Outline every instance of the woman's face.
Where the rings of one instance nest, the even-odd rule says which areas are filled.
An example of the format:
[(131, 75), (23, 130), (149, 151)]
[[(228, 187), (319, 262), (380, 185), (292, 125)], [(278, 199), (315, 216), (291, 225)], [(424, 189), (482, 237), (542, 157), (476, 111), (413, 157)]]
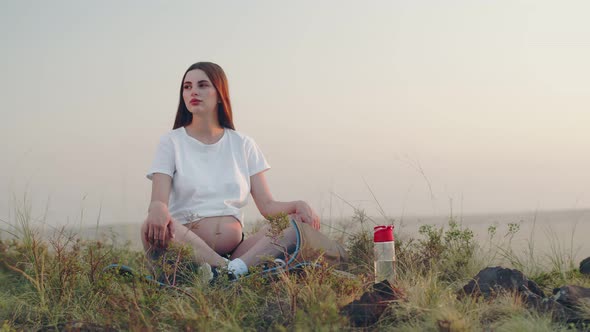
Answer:
[(216, 90), (209, 78), (203, 71), (199, 69), (188, 71), (184, 80), (182, 89), (183, 93), (183, 99), (188, 110), (193, 115), (207, 112), (216, 111), (219, 98)]

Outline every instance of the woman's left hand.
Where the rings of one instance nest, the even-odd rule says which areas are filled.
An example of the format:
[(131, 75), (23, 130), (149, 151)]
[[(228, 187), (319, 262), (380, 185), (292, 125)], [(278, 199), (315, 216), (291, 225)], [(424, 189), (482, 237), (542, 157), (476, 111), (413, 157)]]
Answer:
[(295, 213), (299, 220), (312, 226), (314, 229), (319, 230), (320, 228), (320, 218), (306, 202), (302, 201), (297, 201), (295, 208), (296, 209)]

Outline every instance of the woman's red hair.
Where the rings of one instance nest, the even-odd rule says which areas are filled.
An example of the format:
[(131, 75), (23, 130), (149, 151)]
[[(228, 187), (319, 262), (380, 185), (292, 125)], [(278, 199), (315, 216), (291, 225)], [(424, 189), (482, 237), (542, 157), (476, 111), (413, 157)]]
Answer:
[(229, 91), (227, 78), (222, 68), (217, 64), (209, 62), (198, 62), (189, 67), (184, 74), (181, 82), (179, 103), (173, 129), (176, 129), (187, 125), (192, 122), (192, 115), (188, 110), (184, 102), (183, 95), (183, 86), (186, 75), (189, 71), (197, 69), (202, 70), (209, 78), (217, 91), (219, 98), (221, 102), (218, 105), (218, 114), (219, 124), (223, 127), (235, 130), (233, 122), (233, 115), (229, 95)]

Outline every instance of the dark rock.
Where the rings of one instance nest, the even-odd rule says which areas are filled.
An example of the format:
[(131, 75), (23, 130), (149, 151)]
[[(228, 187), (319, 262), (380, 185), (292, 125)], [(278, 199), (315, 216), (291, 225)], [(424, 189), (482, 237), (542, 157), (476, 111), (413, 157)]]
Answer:
[(558, 302), (568, 307), (573, 308), (584, 304), (590, 306), (590, 288), (572, 285), (567, 285), (562, 287), (553, 289), (553, 298)]
[(590, 257), (588, 257), (586, 258), (580, 262), (580, 264), (579, 269), (581, 273), (585, 275), (590, 276)]
[(529, 309), (533, 309), (537, 311), (542, 314), (551, 315), (552, 319), (559, 322), (565, 322), (569, 320), (574, 314), (572, 311), (556, 301), (552, 298), (544, 298), (534, 295), (528, 296), (524, 299), (524, 302)]
[(590, 313), (588, 309), (590, 306), (590, 288), (572, 285), (567, 285), (553, 290), (553, 300), (567, 308), (567, 316), (566, 318), (568, 323), (585, 324), (590, 324)]
[(464, 286), (458, 297), (469, 296), (479, 297), (480, 296), (487, 300), (495, 298), (498, 295), (504, 293), (511, 293), (520, 296), (525, 304), (529, 309), (533, 309), (545, 314), (550, 314), (556, 321), (562, 321), (571, 315), (568, 309), (553, 299), (546, 298), (544, 292), (540, 289), (536, 283), (530, 280), (521, 272), (517, 270), (498, 267), (489, 267), (480, 271), (468, 284)]
[(552, 297), (546, 297), (540, 288), (533, 281), (529, 280), (520, 271), (508, 269), (500, 267), (489, 267), (480, 271), (468, 284), (464, 286), (458, 297), (460, 298), (466, 296), (482, 297), (487, 300), (492, 299), (497, 295), (503, 293), (512, 293), (521, 297), (524, 303), (529, 309), (533, 309), (545, 314), (551, 314), (552, 318), (556, 321), (575, 324), (576, 327), (581, 327), (588, 326), (590, 322), (589, 310), (590, 306), (590, 288), (569, 285), (554, 289)]
[(499, 267), (489, 267), (480, 271), (468, 284), (463, 287), (462, 293), (459, 293), (459, 299), (465, 295), (478, 297), (483, 295), (484, 299), (492, 298), (501, 293), (518, 293), (526, 298), (531, 297), (535, 298), (538, 297), (542, 298), (546, 296), (534, 281), (528, 280), (524, 274), (518, 270)]
[(485, 299), (492, 299), (497, 295), (501, 293), (512, 293), (520, 296), (527, 307), (542, 313), (550, 314), (555, 321), (579, 324), (583, 324), (585, 321), (581, 313), (576, 311), (574, 303), (579, 303), (579, 298), (587, 296), (590, 297), (585, 291), (580, 289), (584, 287), (568, 286), (556, 289), (552, 292), (559, 295), (551, 297), (545, 297), (544, 293), (534, 281), (530, 280), (521, 272), (517, 270), (513, 270), (500, 267), (489, 267), (480, 271), (468, 284), (463, 287), (463, 291), (459, 293), (459, 298), (468, 295), (477, 297), (481, 296)]
[(341, 314), (348, 316), (353, 325), (359, 327), (366, 327), (375, 324), (390, 304), (401, 300), (405, 300), (405, 296), (401, 290), (389, 284), (387, 280), (374, 285), (372, 291), (368, 291), (363, 294), (359, 300), (356, 300), (345, 306), (341, 309)]

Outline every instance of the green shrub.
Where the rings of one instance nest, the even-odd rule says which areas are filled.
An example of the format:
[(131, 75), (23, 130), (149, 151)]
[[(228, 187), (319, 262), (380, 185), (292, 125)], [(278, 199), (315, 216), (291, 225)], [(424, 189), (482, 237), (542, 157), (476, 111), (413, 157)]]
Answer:
[(451, 219), (446, 230), (444, 226), (428, 225), (422, 225), (419, 229), (419, 234), (423, 237), (417, 240), (413, 239), (396, 241), (396, 251), (398, 270), (399, 274), (416, 274), (425, 275), (432, 272), (439, 273), (442, 280), (451, 282), (465, 277), (470, 270), (475, 252), (477, 247), (473, 239), (474, 235), (471, 230), (458, 224), (455, 220)]

